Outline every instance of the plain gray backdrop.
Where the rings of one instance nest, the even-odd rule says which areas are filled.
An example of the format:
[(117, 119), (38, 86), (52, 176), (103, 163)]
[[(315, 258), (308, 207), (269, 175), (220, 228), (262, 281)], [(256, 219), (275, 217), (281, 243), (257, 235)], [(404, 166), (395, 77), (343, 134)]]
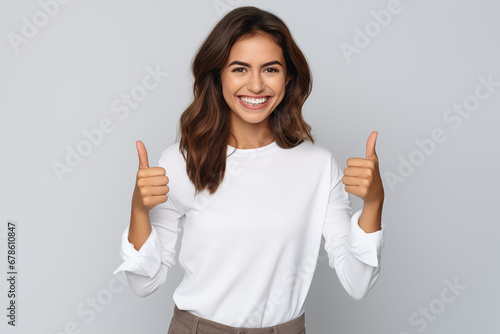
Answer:
[[(184, 275), (179, 263), (171, 269), (163, 286), (146, 298), (137, 297), (121, 275), (111, 273), (122, 262), (119, 256), (120, 236), (130, 220), (130, 205), (138, 164), (135, 141), (141, 139), (148, 149), (150, 166), (156, 166), (162, 151), (174, 142), (179, 118), (191, 100), (192, 78), (189, 66), (197, 48), (220, 17), (231, 8), (251, 4), (279, 15), (286, 23), (307, 58), (313, 73), (313, 92), (303, 108), (304, 118), (312, 127), (316, 143), (330, 149), (344, 170), (348, 157), (365, 157), (366, 140), (373, 129), (379, 132), (376, 148), (385, 189), (383, 220), (387, 226), (380, 278), (367, 297), (357, 302), (347, 294), (327, 260), (323, 245), (306, 305), (307, 333), (399, 334), (432, 333), (497, 333), (500, 328), (498, 206), (499, 199), (500, 85), (499, 2), (487, 0), (315, 1), (212, 0), (180, 1), (25, 1), (2, 0), (0, 7), (0, 83), (1, 137), (0, 266), (7, 277), (7, 221), (17, 222), (17, 265), (16, 328), (7, 325), (7, 279), (0, 280), (2, 333), (166, 333), (174, 309), (172, 294)], [(144, 89), (143, 78), (155, 71), (161, 73)], [(351, 195), (354, 210), (362, 208), (362, 201)]]

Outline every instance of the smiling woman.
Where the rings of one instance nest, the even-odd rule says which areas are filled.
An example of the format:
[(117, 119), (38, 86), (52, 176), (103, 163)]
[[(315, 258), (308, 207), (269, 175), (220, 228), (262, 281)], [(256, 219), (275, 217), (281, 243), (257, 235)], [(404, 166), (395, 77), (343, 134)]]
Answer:
[[(123, 233), (120, 253), (124, 261), (115, 271), (125, 271), (131, 287), (139, 296), (148, 296), (165, 282), (169, 269), (174, 265), (180, 221), (183, 217), (183, 233), (179, 262), (186, 273), (173, 295), (175, 306), (168, 334), (199, 333), (305, 334), (305, 302), (313, 277), (323, 235), (330, 266), (335, 269), (343, 287), (355, 299), (363, 299), (379, 277), (382, 244), (381, 206), (383, 195), (375, 151), (375, 132), (367, 141), (367, 159), (349, 159), (345, 177), (332, 153), (314, 143), (309, 126), (302, 117), (302, 106), (311, 92), (312, 82), (308, 64), (283, 21), (273, 14), (254, 7), (241, 7), (231, 11), (218, 22), (202, 44), (191, 65), (194, 76), (193, 101), (182, 114), (179, 122), (181, 139), (163, 151), (158, 167), (149, 167), (146, 149), (140, 140), (136, 143), (139, 156), (139, 169), (133, 197), (130, 225)], [(365, 200), (364, 208), (353, 214), (347, 189)]]
[(268, 34), (260, 32), (253, 36), (240, 39), (232, 46), (228, 61), (229, 65), (224, 65), (221, 71), (221, 79), (224, 98), (231, 111), (231, 132), (236, 138), (235, 142), (231, 136), (229, 143), (233, 146), (245, 149), (264, 146), (274, 141), (269, 124), (269, 116), (281, 102), (285, 94), (285, 87), (289, 80), (287, 76), (285, 63), (281, 49)]
[(188, 174), (198, 192), (206, 188), (212, 193), (216, 191), (224, 176), (226, 165), (220, 162), (225, 159), (228, 144), (239, 149), (246, 149), (260, 147), (274, 141), (282, 148), (293, 148), (306, 139), (314, 142), (309, 126), (302, 117), (302, 107), (312, 89), (312, 79), (309, 67), (305, 57), (297, 45), (285, 23), (274, 14), (249, 6), (233, 10), (218, 22), (200, 47), (193, 61), (192, 70), (195, 80), (193, 88), (194, 98), (190, 106), (185, 110), (180, 119), (180, 147), (185, 153)]

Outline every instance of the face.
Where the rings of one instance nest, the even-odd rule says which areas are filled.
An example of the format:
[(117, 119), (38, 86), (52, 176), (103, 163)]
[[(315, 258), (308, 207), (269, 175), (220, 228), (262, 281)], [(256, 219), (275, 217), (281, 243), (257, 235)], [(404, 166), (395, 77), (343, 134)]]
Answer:
[(221, 70), (221, 78), (223, 94), (225, 100), (231, 110), (231, 125), (233, 131), (241, 130), (246, 132), (269, 126), (269, 116), (284, 98), (287, 75), (285, 62), (281, 48), (266, 33), (260, 33), (251, 37), (245, 37), (234, 44), (231, 49), (228, 60)]

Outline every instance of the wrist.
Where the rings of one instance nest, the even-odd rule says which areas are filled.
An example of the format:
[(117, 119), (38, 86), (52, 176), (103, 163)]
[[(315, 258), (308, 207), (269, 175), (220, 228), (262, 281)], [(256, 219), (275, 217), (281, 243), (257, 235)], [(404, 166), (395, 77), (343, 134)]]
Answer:
[(150, 208), (147, 207), (142, 204), (141, 200), (140, 195), (138, 195), (139, 190), (137, 189), (136, 189), (133, 194), (131, 204), (131, 208), (132, 214), (136, 214), (143, 215), (145, 214), (149, 216), (149, 212)]
[(384, 200), (383, 196), (382, 198), (374, 200), (368, 201), (364, 201), (363, 203), (363, 207), (367, 207), (371, 209), (382, 209)]
[(381, 229), (381, 221), (383, 201), (376, 200), (378, 201), (372, 201), (364, 202), (362, 212), (358, 221), (359, 226), (367, 233), (371, 233), (377, 231)]
[(146, 207), (139, 203), (133, 202), (131, 206), (131, 214), (134, 216), (148, 216), (149, 218), (149, 213), (150, 209)]

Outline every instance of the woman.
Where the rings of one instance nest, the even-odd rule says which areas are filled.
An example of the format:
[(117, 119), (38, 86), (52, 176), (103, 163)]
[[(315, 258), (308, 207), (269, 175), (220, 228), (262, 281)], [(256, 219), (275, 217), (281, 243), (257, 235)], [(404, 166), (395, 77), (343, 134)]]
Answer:
[[(317, 261), (322, 235), (331, 268), (335, 269), (342, 285), (353, 298), (362, 299), (378, 279), (383, 238), (381, 215), (384, 194), (375, 151), (376, 131), (368, 138), (366, 159), (350, 158), (344, 176), (331, 152), (315, 144), (310, 132), (311, 127), (302, 119), (302, 106), (311, 92), (312, 80), (307, 62), (282, 20), (270, 13), (254, 7), (241, 7), (231, 11), (217, 23), (196, 54), (192, 67), (194, 76), (193, 101), (180, 117), (181, 140), (163, 151), (158, 167), (149, 167), (147, 152), (142, 142), (138, 141), (139, 169), (133, 197), (130, 226), (123, 232), (120, 253), (124, 261), (114, 272), (125, 271), (131, 287), (139, 296), (148, 296), (164, 282), (174, 261), (179, 221), (183, 217), (183, 234), (179, 261), (185, 272), (184, 278), (174, 293), (175, 308), (168, 333), (305, 333), (305, 302)], [(352, 214), (348, 191), (364, 200), (363, 210)]]

